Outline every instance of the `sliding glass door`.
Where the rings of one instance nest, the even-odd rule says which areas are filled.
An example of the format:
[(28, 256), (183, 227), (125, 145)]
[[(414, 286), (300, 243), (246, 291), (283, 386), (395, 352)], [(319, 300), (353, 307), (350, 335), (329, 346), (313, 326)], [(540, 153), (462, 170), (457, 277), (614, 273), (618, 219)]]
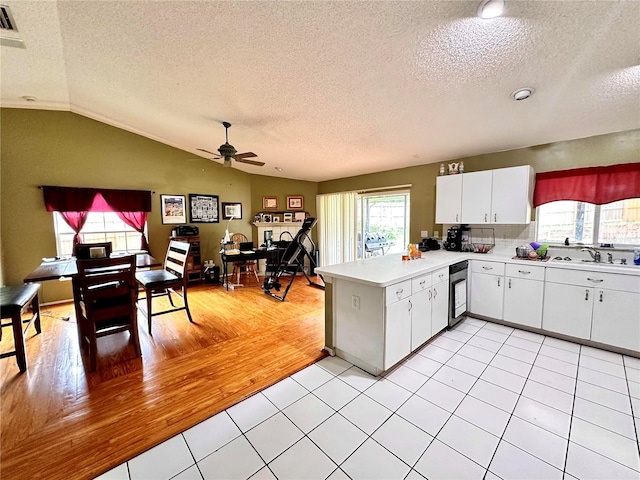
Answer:
[(410, 209), (410, 196), (409, 191), (382, 192), (363, 193), (358, 195), (357, 250), (357, 258), (359, 259), (391, 253), (398, 253), (404, 251), (409, 241)]

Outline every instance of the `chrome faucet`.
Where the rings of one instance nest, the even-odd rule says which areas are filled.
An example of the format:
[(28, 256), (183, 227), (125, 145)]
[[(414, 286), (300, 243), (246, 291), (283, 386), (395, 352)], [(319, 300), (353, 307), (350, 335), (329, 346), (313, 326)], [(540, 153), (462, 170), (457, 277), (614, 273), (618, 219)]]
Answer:
[(596, 249), (592, 247), (586, 247), (581, 250), (582, 251), (587, 251), (590, 255), (592, 259), (592, 261), (596, 263), (600, 263), (601, 261), (601, 256), (600, 252)]
[(607, 263), (612, 264), (614, 263), (613, 256), (610, 252), (607, 252)]

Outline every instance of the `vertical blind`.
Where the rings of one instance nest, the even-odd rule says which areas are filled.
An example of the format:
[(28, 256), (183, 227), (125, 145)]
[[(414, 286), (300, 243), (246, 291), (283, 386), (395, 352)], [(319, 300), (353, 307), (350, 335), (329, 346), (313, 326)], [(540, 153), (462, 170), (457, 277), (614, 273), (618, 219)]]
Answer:
[(318, 195), (316, 199), (318, 220), (318, 231), (320, 258), (320, 266), (326, 266), (355, 260), (356, 250), (355, 234), (356, 230), (356, 214), (357, 194), (353, 192), (342, 192), (340, 193)]

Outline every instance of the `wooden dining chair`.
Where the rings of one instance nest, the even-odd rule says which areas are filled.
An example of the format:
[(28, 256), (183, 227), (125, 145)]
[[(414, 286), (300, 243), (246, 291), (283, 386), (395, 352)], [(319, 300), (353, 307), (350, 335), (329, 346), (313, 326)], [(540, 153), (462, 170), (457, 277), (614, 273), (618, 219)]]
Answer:
[[(145, 290), (147, 308), (148, 326), (149, 334), (152, 334), (152, 317), (185, 309), (189, 320), (193, 324), (193, 320), (189, 308), (187, 294), (187, 278), (185, 274), (190, 247), (190, 243), (171, 240), (167, 252), (165, 259), (164, 269), (158, 270), (140, 271), (136, 273), (136, 280)], [(173, 308), (152, 313), (152, 298), (160, 296), (168, 296), (169, 302)], [(171, 296), (171, 292), (183, 298), (183, 306), (176, 307)]]
[(141, 355), (141, 351), (138, 333), (137, 318), (137, 297), (138, 289), (135, 277), (136, 269), (136, 255), (113, 258), (77, 260), (78, 275), (73, 279), (78, 333), (81, 349), (88, 347), (90, 367), (91, 372), (96, 371), (97, 357), (97, 338), (125, 331), (129, 331), (134, 344), (135, 353), (137, 357)]
[[(260, 281), (257, 272), (257, 262), (254, 260), (247, 260), (249, 261), (234, 262), (233, 266), (232, 279), (235, 274), (237, 277), (237, 284), (240, 284), (240, 276), (243, 272), (248, 275), (253, 274), (255, 277), (257, 282), (260, 283)], [(248, 238), (244, 234), (240, 233), (235, 233), (229, 238), (234, 245), (233, 249), (240, 249), (240, 244), (248, 242)]]

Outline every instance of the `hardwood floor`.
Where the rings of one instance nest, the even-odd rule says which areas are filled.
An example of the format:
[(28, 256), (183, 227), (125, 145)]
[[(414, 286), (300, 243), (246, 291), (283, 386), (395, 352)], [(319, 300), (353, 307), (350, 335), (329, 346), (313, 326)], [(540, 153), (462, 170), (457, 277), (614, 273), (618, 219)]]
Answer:
[[(264, 388), (324, 357), (324, 291), (308, 286), (304, 277), (296, 279), (284, 303), (263, 294), (259, 286), (238, 288), (228, 292), (219, 286), (197, 285), (189, 288), (189, 301), (194, 322), (190, 325), (184, 311), (153, 317), (153, 337), (149, 336), (144, 312), (138, 312), (142, 358), (136, 358), (127, 332), (98, 339), (98, 364), (96, 372), (89, 374), (85, 367), (87, 358), (80, 355), (72, 303), (43, 308), (42, 335), (30, 331), (27, 338), (28, 371), (20, 376), (14, 357), (0, 360), (1, 398), (1, 444), (0, 477), (8, 479), (88, 479), (100, 474), (221, 411)], [(0, 347), (1, 352), (12, 350), (13, 335), (5, 331)]]

